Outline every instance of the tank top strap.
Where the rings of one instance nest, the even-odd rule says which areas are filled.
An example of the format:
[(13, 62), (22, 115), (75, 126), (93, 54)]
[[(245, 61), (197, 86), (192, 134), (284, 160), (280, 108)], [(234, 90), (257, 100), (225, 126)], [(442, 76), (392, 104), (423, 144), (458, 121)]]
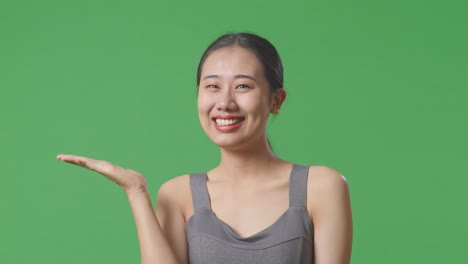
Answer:
[(307, 207), (307, 184), (309, 167), (301, 165), (294, 164), (291, 173), (290, 178), (289, 201), (289, 207)]
[(196, 211), (202, 209), (211, 209), (207, 187), (206, 178), (206, 173), (193, 173), (195, 174), (190, 174), (190, 185), (192, 194), (192, 198), (194, 211)]

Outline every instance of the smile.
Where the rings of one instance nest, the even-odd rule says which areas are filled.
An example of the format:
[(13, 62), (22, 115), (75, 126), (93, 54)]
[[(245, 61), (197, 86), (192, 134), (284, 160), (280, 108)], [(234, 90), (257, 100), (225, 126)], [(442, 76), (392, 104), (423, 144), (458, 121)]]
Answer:
[(212, 118), (213, 122), (214, 120), (215, 127), (218, 131), (223, 132), (233, 132), (239, 128), (243, 123), (245, 119), (244, 117), (234, 116), (217, 116)]
[(227, 126), (239, 123), (243, 121), (244, 120), (243, 118), (233, 119), (224, 119), (216, 118), (215, 121), (217, 125), (222, 126)]

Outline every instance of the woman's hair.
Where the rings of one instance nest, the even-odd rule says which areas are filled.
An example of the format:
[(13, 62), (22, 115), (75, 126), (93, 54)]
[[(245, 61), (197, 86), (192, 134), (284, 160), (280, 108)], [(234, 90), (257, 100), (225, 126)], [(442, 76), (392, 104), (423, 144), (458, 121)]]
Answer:
[(238, 46), (247, 49), (255, 55), (263, 66), (264, 73), (270, 87), (270, 91), (273, 92), (283, 87), (283, 67), (281, 59), (275, 47), (267, 40), (257, 35), (250, 33), (240, 32), (242, 33), (231, 33), (223, 35), (214, 41), (204, 52), (199, 63), (197, 73), (197, 86), (199, 85), (201, 76), (202, 67), (207, 57), (214, 51), (225, 47)]

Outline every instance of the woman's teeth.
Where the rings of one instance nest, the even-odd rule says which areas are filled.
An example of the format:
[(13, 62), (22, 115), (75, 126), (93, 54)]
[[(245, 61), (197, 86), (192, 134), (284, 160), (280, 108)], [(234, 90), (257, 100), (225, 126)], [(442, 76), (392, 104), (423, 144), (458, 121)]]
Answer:
[(235, 124), (240, 122), (244, 119), (217, 119), (214, 121), (218, 124), (217, 125), (221, 126), (225, 126)]

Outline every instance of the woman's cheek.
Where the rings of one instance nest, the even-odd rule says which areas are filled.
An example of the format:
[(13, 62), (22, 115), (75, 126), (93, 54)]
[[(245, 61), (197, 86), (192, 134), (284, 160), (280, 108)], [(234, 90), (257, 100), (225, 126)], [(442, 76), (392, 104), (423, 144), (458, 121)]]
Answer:
[(262, 100), (258, 100), (258, 98), (244, 98), (244, 100), (240, 101), (240, 103), (245, 111), (256, 116), (259, 115), (265, 111), (265, 106)]
[(200, 112), (203, 111), (205, 111), (207, 107), (208, 103), (207, 96), (206, 97), (205, 93), (199, 93), (198, 98), (198, 107)]
[(198, 112), (200, 121), (205, 124), (208, 124), (210, 114), (212, 107), (209, 100), (210, 99), (205, 96), (201, 97), (199, 97), (198, 102)]

